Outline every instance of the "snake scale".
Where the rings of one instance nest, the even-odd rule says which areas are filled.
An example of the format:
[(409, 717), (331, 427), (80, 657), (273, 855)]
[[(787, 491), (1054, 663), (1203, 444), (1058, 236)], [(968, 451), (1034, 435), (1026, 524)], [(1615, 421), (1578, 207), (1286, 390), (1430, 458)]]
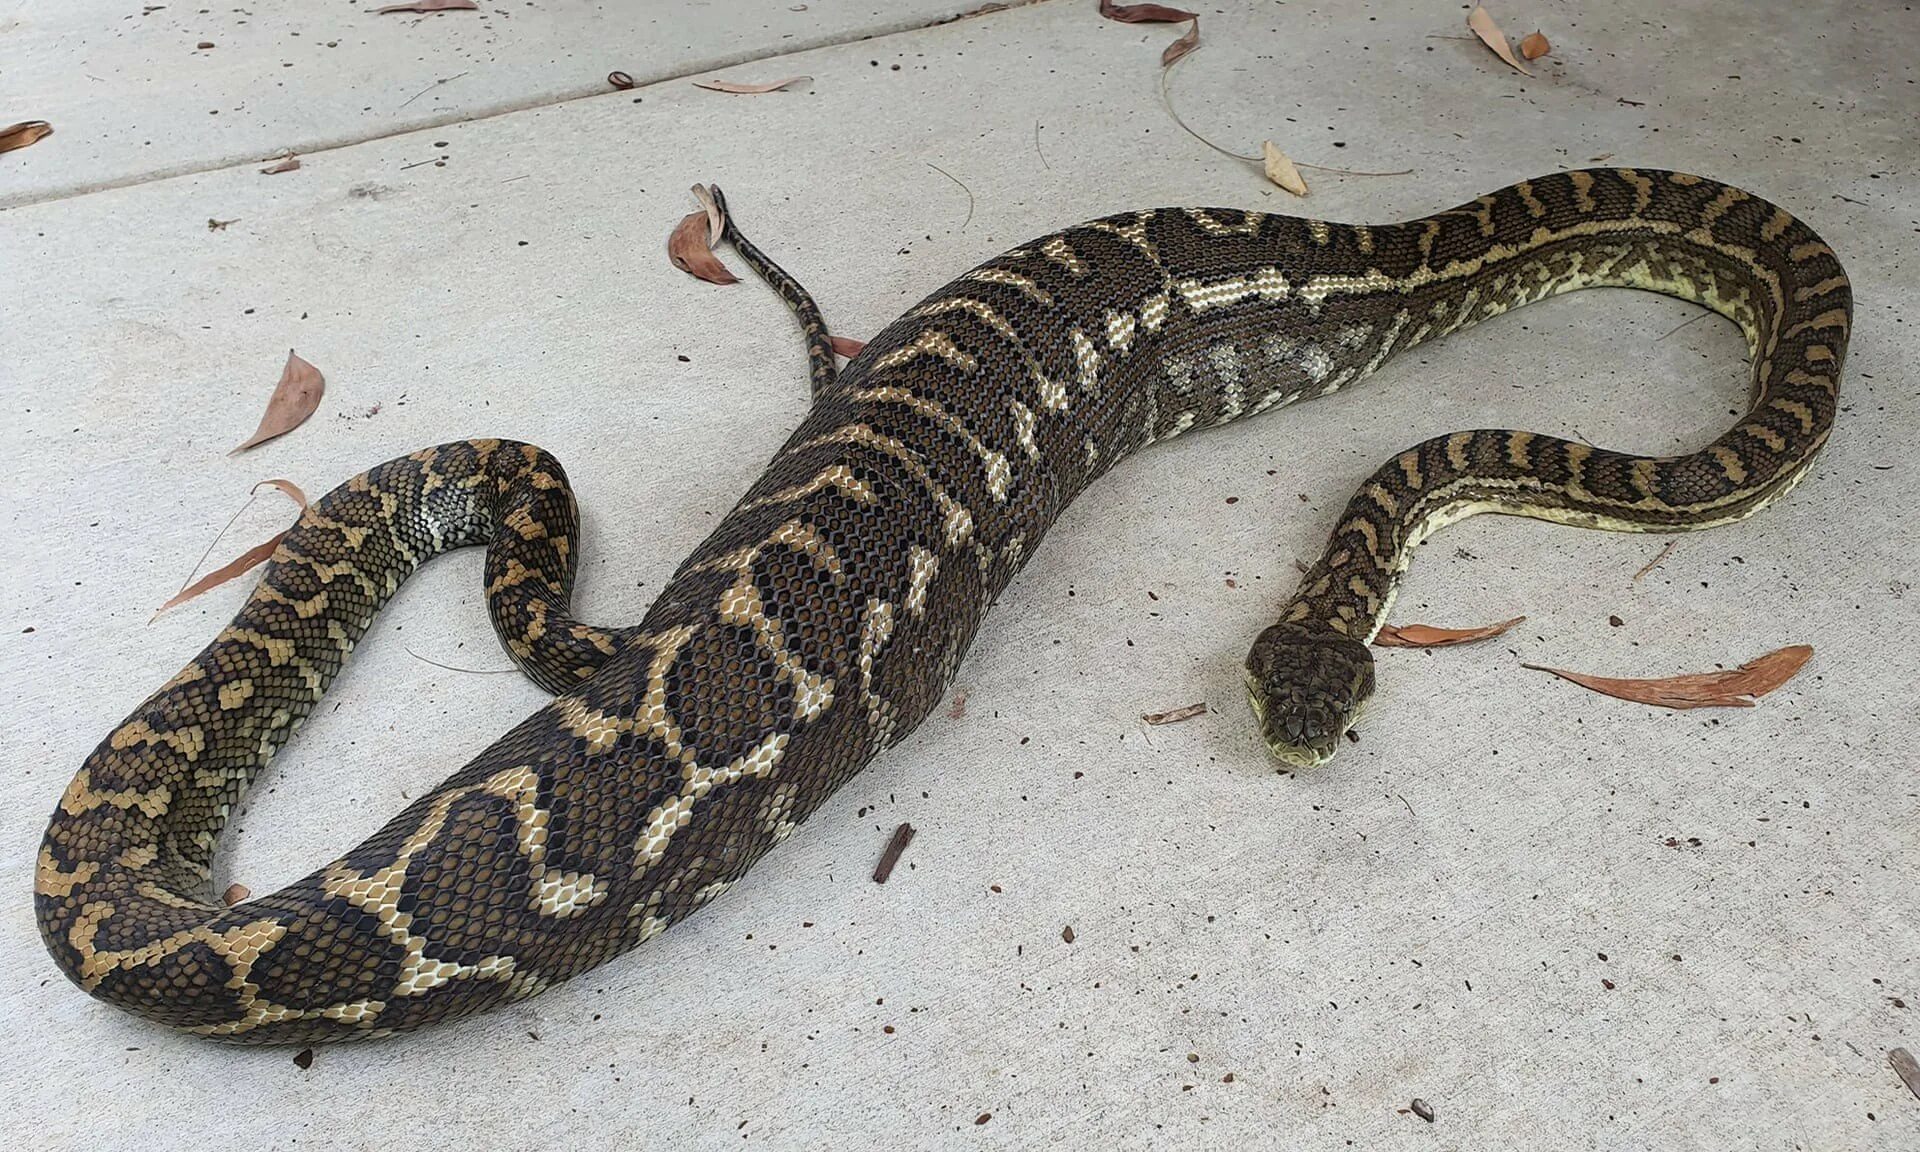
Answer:
[[(1833, 250), (1787, 211), (1737, 188), (1681, 173), (1609, 168), (1547, 175), (1407, 224), (1352, 226), (1227, 209), (1175, 208), (1115, 215), (1034, 240), (963, 274), (890, 325), (838, 374), (813, 301), (729, 225), (728, 238), (798, 312), (807, 334), (816, 394), (809, 413), (739, 504), (681, 567), (637, 626), (595, 629), (569, 614), (578, 533), (574, 500), (558, 462), (530, 444), (490, 440), (446, 444), (376, 466), (329, 493), (301, 515), (232, 624), (96, 748), (61, 797), (37, 859), (37, 921), (57, 966), (90, 994), (164, 1025), (234, 1040), (310, 1042), (385, 1035), (529, 996), (643, 943), (723, 891), (875, 755), (913, 729), (939, 701), (989, 606), (1071, 500), (1118, 461), (1147, 444), (1343, 389), (1406, 349), (1543, 297), (1589, 286), (1631, 286), (1695, 301), (1741, 325), (1752, 350), (1752, 405), (1731, 429), (1696, 453), (1648, 459), (1520, 431), (1460, 431), (1407, 448), (1368, 478), (1340, 516), (1328, 546), (1247, 658), (1247, 684), (1266, 744), (1284, 765), (1328, 758), (1373, 688), (1372, 639), (1415, 544), (1439, 526), (1490, 511), (1613, 530), (1674, 532), (1751, 515), (1798, 482), (1829, 435), (1850, 324), (1851, 289)], [(308, 715), (384, 602), (431, 555), (484, 542), (489, 609), (512, 658), (556, 697), (341, 858), (277, 892), (228, 907), (214, 896), (211, 865), (219, 832), (253, 777)]]

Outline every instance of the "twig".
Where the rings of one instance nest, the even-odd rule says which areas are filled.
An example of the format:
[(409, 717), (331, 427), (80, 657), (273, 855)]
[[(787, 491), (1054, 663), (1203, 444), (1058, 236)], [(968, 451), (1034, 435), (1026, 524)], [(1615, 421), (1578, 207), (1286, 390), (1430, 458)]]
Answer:
[(1396, 798), (1400, 800), (1406, 807), (1409, 812), (1410, 816), (1418, 817), (1410, 804), (1403, 795), (1396, 794)]
[(1677, 538), (1669, 541), (1657, 555), (1634, 574), (1632, 580), (1637, 582), (1665, 560), (1678, 544)]
[[(1161, 69), (1160, 90), (1163, 102), (1170, 116), (1181, 129), (1196, 140), (1220, 154), (1256, 165), (1264, 165), (1263, 157), (1235, 153), (1202, 136), (1183, 120), (1173, 105), (1169, 88), (1169, 76), (1180, 61), (1176, 60), (1174, 65)], [(1295, 167), (1352, 176), (1369, 177), (1382, 177), (1401, 176), (1413, 174), (1414, 170), (1378, 171), (1366, 171), (1338, 168), (1296, 161)]]
[(408, 654), (422, 661), (446, 670), (463, 673), (484, 675), (491, 674), (507, 674), (520, 671), (516, 668), (498, 669), (487, 670), (466, 668), (449, 665), (420, 655), (409, 647), (405, 647)]
[(440, 161), (441, 157), (433, 157), (425, 160), (402, 166), (399, 170), (403, 171), (416, 167)]
[(873, 874), (873, 881), (884, 885), (915, 833), (915, 829), (909, 823), (901, 823), (895, 830), (880, 859)]
[(1045, 169), (1051, 171), (1050, 165), (1047, 160), (1041, 147), (1040, 140), (1041, 122), (1036, 120), (1034, 128), (1034, 144), (1036, 151)]
[(1295, 161), (1296, 167), (1352, 176), (1367, 177), (1386, 177), (1401, 176), (1413, 174), (1415, 170), (1373, 171), (1354, 170), (1324, 166), (1303, 162)]
[(1702, 311), (1700, 313), (1670, 330), (1660, 337), (1656, 339), (1656, 343), (1663, 341), (1683, 329), (1714, 313)]
[(944, 169), (930, 162), (925, 162), (928, 166), (941, 174), (961, 188), (968, 198), (968, 207), (966, 215), (960, 228), (962, 232), (969, 223), (974, 212), (974, 195), (966, 185)]
[(471, 74), (469, 70), (443, 79), (438, 79), (402, 103), (399, 107), (403, 108), (435, 88)]

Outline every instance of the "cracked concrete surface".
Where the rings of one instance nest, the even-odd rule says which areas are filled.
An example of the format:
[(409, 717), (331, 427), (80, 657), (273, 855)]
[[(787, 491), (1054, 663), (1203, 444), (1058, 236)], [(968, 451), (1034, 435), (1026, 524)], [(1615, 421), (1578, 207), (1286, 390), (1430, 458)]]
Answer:
[[(1308, 170), (1312, 197), (1297, 202), (1180, 131), (1159, 101), (1157, 54), (1179, 29), (1114, 23), (1060, 0), (933, 25), (963, 5), (532, 6), (420, 18), (339, 5), (282, 16), (83, 2), (0, 21), (0, 119), (49, 118), (57, 134), (0, 160), (0, 445), (9, 461), (0, 626), (7, 820), (0, 823), (4, 1129), (42, 1147), (392, 1147), (438, 1136), (478, 1147), (1915, 1149), (1920, 1113), (1885, 1054), (1920, 1045), (1920, 801), (1913, 645), (1920, 213), (1920, 18), (1900, 4), (1605, 0), (1496, 8), (1511, 34), (1544, 28), (1555, 49), (1529, 80), (1466, 40), (1458, 5), (1273, 4), (1204, 13), (1204, 46), (1173, 73), (1171, 96), (1193, 128), (1243, 153), (1270, 137), (1303, 162), (1414, 175), (1369, 179)], [(1380, 653), (1381, 695), (1356, 744), (1323, 769), (1283, 779), (1264, 764), (1238, 684), (1240, 658), (1357, 482), (1392, 451), (1449, 428), (1519, 426), (1641, 452), (1703, 444), (1741, 403), (1744, 345), (1731, 325), (1659, 296), (1598, 290), (1555, 299), (1402, 358), (1361, 390), (1143, 453), (1071, 508), (987, 623), (944, 707), (711, 908), (638, 952), (527, 1003), (445, 1030), (316, 1053), (214, 1047), (124, 1018), (66, 985), (40, 948), (27, 894), (43, 817), (91, 745), (219, 629), (245, 581), (147, 622), (257, 479), (286, 475), (314, 493), (389, 455), (465, 434), (530, 438), (564, 459), (586, 509), (581, 614), (631, 620), (802, 416), (807, 402), (798, 334), (769, 291), (699, 284), (668, 266), (661, 245), (697, 180), (724, 185), (745, 229), (819, 296), (837, 332), (864, 337), (958, 271), (1061, 223), (1135, 206), (1208, 202), (1361, 221), (1405, 218), (1599, 156), (1714, 175), (1790, 206), (1837, 248), (1856, 284), (1856, 328), (1834, 440), (1804, 486), (1751, 522), (1689, 537), (1639, 581), (1662, 542), (1486, 517), (1446, 531), (1416, 562), (1395, 617), (1452, 625), (1528, 615), (1503, 642), (1449, 651)], [(238, 818), (221, 874), (262, 893), (350, 846), (541, 699), (506, 666), (483, 616), (477, 552), (442, 560), (414, 579)], [(1633, 676), (1730, 666), (1791, 641), (1817, 648), (1805, 673), (1753, 709), (1670, 713), (1609, 701), (1519, 667), (1523, 660)], [(328, 398), (305, 428), (235, 459), (289, 345), (327, 372)], [(796, 92), (741, 98), (693, 89), (686, 77), (725, 63), (727, 79), (814, 78)], [(866, 876), (899, 821), (920, 831), (887, 886)], [(263, 499), (219, 548), (234, 553), (286, 519)], [(253, 159), (287, 146), (306, 153), (301, 171), (261, 177)], [(1208, 715), (1150, 730), (1138, 716), (1201, 700)], [(644, 86), (594, 96), (614, 67)]]

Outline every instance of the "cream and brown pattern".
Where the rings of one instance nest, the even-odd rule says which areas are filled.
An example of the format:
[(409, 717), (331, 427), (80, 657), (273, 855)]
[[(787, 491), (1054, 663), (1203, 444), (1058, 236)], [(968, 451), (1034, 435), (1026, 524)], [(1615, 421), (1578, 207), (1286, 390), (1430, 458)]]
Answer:
[[(383, 464), (335, 489), (302, 516), (233, 623), (99, 746), (61, 797), (40, 851), (36, 892), (43, 937), (60, 968), (91, 994), (172, 1027), (238, 1040), (306, 1042), (375, 1036), (470, 1014), (574, 976), (650, 938), (722, 891), (876, 753), (914, 728), (937, 702), (990, 605), (1071, 499), (1118, 460), (1152, 442), (1342, 389), (1410, 347), (1546, 296), (1595, 284), (1640, 287), (1699, 302), (1741, 324), (1753, 349), (1753, 404), (1732, 428), (1698, 453), (1640, 458), (1519, 431), (1459, 432), (1407, 449), (1361, 486), (1319, 560), (1248, 659), (1248, 683), (1274, 754), (1298, 765), (1326, 758), (1372, 688), (1371, 639), (1415, 544), (1442, 524), (1488, 510), (1618, 530), (1680, 531), (1744, 518), (1798, 482), (1829, 433), (1850, 320), (1850, 288), (1833, 251), (1784, 210), (1740, 190), (1685, 174), (1614, 169), (1548, 175), (1404, 225), (1347, 226), (1225, 209), (1175, 208), (1113, 216), (1036, 240), (959, 277), (886, 329), (837, 376), (822, 320), (803, 290), (729, 227), (730, 237), (801, 315), (817, 390), (812, 412), (731, 514), (689, 559), (638, 626), (608, 630), (582, 624), (567, 609), (577, 553), (574, 501), (558, 463), (533, 446), (496, 440), (447, 444)], [(427, 557), (485, 542), (491, 615), (513, 659), (558, 696), (348, 854), (280, 891), (225, 908), (212, 891), (211, 862), (221, 828), (253, 777), (310, 712), (382, 604)]]

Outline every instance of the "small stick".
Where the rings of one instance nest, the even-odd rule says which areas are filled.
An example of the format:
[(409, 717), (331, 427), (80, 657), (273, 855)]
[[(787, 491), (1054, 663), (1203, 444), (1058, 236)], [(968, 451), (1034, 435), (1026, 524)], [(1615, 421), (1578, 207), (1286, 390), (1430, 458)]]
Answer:
[(961, 188), (968, 198), (968, 207), (966, 216), (959, 229), (963, 231), (971, 219), (975, 206), (973, 193), (966, 185), (944, 169), (930, 162), (925, 162), (928, 166), (941, 174)]
[(436, 80), (431, 84), (406, 100), (399, 107), (403, 108), (435, 88), (470, 74), (469, 70), (446, 78)]
[(909, 823), (901, 823), (895, 830), (880, 859), (873, 874), (874, 883), (884, 884), (888, 879), (902, 854), (916, 832)]
[(1665, 560), (1678, 544), (1677, 538), (1669, 541), (1661, 551), (1651, 560), (1636, 572), (1632, 580), (1637, 582)]
[(417, 659), (443, 669), (456, 672), (470, 674), (505, 674), (517, 672), (518, 668), (494, 669), (476, 669), (453, 666), (425, 657), (414, 651), (409, 647), (405, 647), (407, 653)]

